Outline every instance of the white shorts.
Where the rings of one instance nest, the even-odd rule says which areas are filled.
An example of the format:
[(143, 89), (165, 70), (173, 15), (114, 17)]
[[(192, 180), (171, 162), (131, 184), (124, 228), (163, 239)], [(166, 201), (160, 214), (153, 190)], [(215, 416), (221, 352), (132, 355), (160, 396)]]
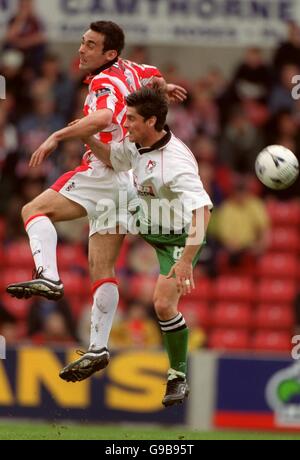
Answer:
[(62, 176), (55, 182), (51, 188), (71, 200), (81, 205), (86, 211), (89, 219), (90, 229), (90, 236), (96, 233), (114, 233), (118, 225), (120, 229), (119, 232), (128, 233), (128, 223), (131, 217), (128, 209), (133, 210), (137, 205), (137, 196), (131, 172), (125, 172), (117, 173), (112, 169), (108, 167), (98, 160), (94, 160), (89, 163), (84, 163), (73, 171), (68, 172)]

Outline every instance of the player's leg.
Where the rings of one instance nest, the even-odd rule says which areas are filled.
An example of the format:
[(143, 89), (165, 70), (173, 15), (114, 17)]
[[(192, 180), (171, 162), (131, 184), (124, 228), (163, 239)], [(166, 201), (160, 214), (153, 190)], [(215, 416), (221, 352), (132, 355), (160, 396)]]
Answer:
[(58, 273), (56, 256), (57, 234), (53, 222), (60, 221), (77, 219), (86, 215), (85, 209), (77, 203), (73, 202), (54, 190), (48, 189), (31, 202), (25, 205), (22, 211), (22, 216), (26, 230), (28, 234), (31, 248), (36, 268), (36, 279), (22, 283), (13, 284), (8, 286), (7, 290), (10, 294), (19, 298), (27, 298), (33, 295), (40, 295), (52, 300), (59, 300), (63, 295), (63, 286)]
[(91, 325), (90, 350), (98, 350), (103, 348), (107, 348), (109, 336), (111, 329), (115, 312), (117, 308), (119, 300), (118, 283), (115, 274), (115, 265), (124, 239), (124, 235), (114, 234), (95, 234), (90, 238), (89, 249), (89, 255), (90, 273), (93, 285), (93, 291), (94, 301), (92, 311)]
[(188, 334), (188, 330), (183, 315), (179, 313), (177, 308), (180, 295), (177, 291), (176, 283), (175, 279), (167, 279), (165, 275), (160, 275), (154, 293), (154, 305), (156, 313), (163, 336), (164, 345), (168, 354), (170, 364), (170, 368), (168, 372), (168, 379), (166, 393), (162, 403), (167, 406), (183, 402), (184, 398), (188, 396), (189, 390), (186, 380), (187, 368)]
[(91, 318), (91, 326), (90, 345), (88, 351), (79, 359), (66, 366), (60, 373), (60, 377), (65, 380), (74, 382), (83, 380), (89, 377), (94, 373), (108, 366), (109, 360), (108, 341), (119, 299), (118, 284), (115, 275), (114, 267), (125, 235), (113, 234), (99, 234), (97, 233), (90, 237), (89, 248), (89, 254), (90, 272), (93, 285), (93, 302)]

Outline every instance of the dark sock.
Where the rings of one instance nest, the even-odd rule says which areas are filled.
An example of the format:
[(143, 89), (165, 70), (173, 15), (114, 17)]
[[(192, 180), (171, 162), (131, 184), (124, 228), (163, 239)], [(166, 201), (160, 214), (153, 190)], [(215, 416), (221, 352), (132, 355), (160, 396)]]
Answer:
[(171, 368), (186, 375), (187, 371), (187, 361), (188, 339), (189, 332), (184, 319), (181, 313), (177, 313), (179, 314), (174, 318), (168, 321), (158, 321), (163, 334), (163, 338), (165, 347), (168, 354), (170, 365)]

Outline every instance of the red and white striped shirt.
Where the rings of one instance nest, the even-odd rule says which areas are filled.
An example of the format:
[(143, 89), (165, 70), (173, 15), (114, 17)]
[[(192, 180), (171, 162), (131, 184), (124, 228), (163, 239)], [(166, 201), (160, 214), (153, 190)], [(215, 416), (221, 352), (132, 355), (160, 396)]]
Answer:
[(89, 84), (89, 93), (85, 102), (84, 111), (86, 116), (93, 112), (102, 109), (110, 109), (113, 113), (113, 117), (111, 125), (97, 135), (103, 143), (119, 142), (126, 136), (126, 129), (123, 127), (126, 119), (126, 104), (125, 97), (137, 90), (142, 86), (147, 86), (151, 81), (153, 77), (161, 77), (162, 75), (156, 67), (137, 64), (133, 62), (119, 58), (113, 65), (87, 80)]

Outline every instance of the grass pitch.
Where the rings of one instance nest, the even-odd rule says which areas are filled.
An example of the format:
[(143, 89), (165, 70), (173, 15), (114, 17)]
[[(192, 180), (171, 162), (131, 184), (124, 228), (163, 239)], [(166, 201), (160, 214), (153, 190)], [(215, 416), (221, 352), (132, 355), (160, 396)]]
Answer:
[(61, 424), (16, 423), (0, 422), (0, 440), (108, 440), (120, 440), (124, 441), (139, 440), (177, 440), (182, 442), (192, 440), (300, 440), (300, 434), (271, 433), (257, 432), (239, 432), (225, 431), (203, 432), (189, 430), (185, 429), (163, 428), (139, 428), (119, 426), (108, 426)]

